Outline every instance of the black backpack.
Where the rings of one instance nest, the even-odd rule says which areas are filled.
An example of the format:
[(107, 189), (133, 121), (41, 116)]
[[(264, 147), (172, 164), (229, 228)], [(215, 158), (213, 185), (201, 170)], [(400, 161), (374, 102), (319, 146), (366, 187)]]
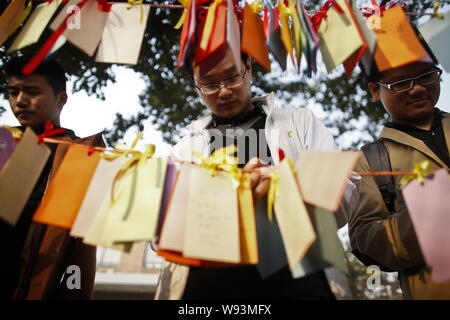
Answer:
[[(370, 166), (372, 171), (392, 171), (388, 152), (384, 144), (379, 140), (366, 144), (361, 148)], [(391, 215), (396, 212), (394, 203), (396, 199), (402, 204), (403, 200), (402, 196), (396, 192), (394, 180), (392, 175), (388, 175), (384, 176), (374, 176), (375, 181), (377, 184), (385, 204)], [(395, 271), (382, 265), (370, 257), (361, 253), (355, 249), (352, 252), (358, 259), (366, 265), (378, 265), (382, 271), (391, 272)]]

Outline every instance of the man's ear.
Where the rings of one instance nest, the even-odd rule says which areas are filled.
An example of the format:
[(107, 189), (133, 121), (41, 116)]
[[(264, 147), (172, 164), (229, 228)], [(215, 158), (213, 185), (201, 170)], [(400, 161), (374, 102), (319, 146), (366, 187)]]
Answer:
[(252, 59), (249, 55), (246, 62), (246, 67), (250, 76), (251, 79), (252, 77)]
[(68, 97), (67, 93), (63, 91), (57, 94), (57, 105), (59, 109), (62, 109), (65, 104), (66, 104)]
[(379, 85), (375, 82), (369, 82), (368, 84), (369, 90), (371, 94), (373, 99), (377, 101), (381, 100), (380, 95), (380, 85)]

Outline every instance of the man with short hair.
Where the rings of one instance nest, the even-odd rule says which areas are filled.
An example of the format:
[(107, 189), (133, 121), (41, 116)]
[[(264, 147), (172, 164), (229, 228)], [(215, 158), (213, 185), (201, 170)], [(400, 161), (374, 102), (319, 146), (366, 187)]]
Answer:
[[(424, 59), (379, 73), (375, 67), (367, 77), (369, 90), (373, 98), (382, 103), (390, 117), (390, 121), (385, 124), (378, 139), (382, 145), (377, 143), (379, 150), (364, 157), (357, 166), (357, 172), (380, 171), (369, 164), (370, 159), (384, 150), (387, 150), (387, 160), (380, 160), (394, 171), (411, 172), (415, 164), (426, 160), (430, 164), (429, 169), (433, 171), (443, 168), (450, 169), (450, 115), (436, 108), (440, 93), (440, 77), (442, 72), (429, 55)], [(430, 271), (426, 265), (407, 209), (401, 196), (400, 176), (389, 177), (393, 188), (382, 188), (373, 176), (364, 176), (361, 181), (360, 190), (360, 204), (351, 216), (349, 223), (349, 234), (353, 253), (367, 265), (377, 265), (384, 270), (399, 272), (399, 279), (405, 299), (450, 299), (450, 282), (437, 284), (431, 280)], [(376, 144), (369, 144), (366, 148), (372, 148)], [(378, 161), (374, 158), (373, 165)]]
[[(4, 275), (0, 289), (0, 299), (88, 299), (92, 296), (96, 264), (96, 248), (82, 243), (80, 239), (70, 237), (67, 230), (34, 222), (32, 218), (41, 201), (49, 181), (59, 165), (68, 147), (62, 144), (47, 144), (51, 150), (51, 154), (16, 225), (12, 226), (0, 220), (0, 240), (2, 256), (2, 261), (0, 265), (0, 273)], [(20, 123), (22, 132), (29, 126), (36, 134), (42, 133), (48, 120), (56, 127), (60, 127), (60, 114), (67, 100), (65, 72), (59, 63), (54, 60), (50, 60), (43, 63), (30, 75), (22, 75), (22, 68), (28, 62), (29, 57), (15, 58), (4, 67), (8, 77), (8, 99), (12, 111)], [(73, 131), (67, 130), (63, 133), (57, 135), (58, 139), (81, 144), (104, 146), (101, 134), (81, 139), (77, 137)], [(72, 265), (80, 266), (81, 276), (81, 289), (71, 289), (66, 286), (67, 268)]]
[[(191, 132), (182, 139), (174, 148), (173, 153), (177, 159), (185, 161), (198, 161), (192, 155), (192, 151), (202, 152), (206, 157), (219, 148), (234, 144), (238, 146), (238, 157), (240, 166), (253, 171), (251, 175), (251, 184), (255, 203), (267, 194), (270, 182), (267, 176), (254, 169), (266, 167), (270, 164), (278, 165), (279, 161), (278, 148), (282, 149), (287, 157), (296, 160), (301, 150), (335, 150), (336, 146), (331, 135), (320, 121), (312, 112), (305, 108), (275, 108), (274, 95), (252, 98), (251, 90), (252, 68), (250, 59), (243, 55), (240, 65), (236, 65), (231, 51), (227, 49), (224, 57), (213, 67), (205, 73), (200, 73), (200, 66), (193, 64), (193, 56), (188, 61), (194, 84), (200, 97), (211, 113), (190, 124)], [(287, 266), (263, 280), (255, 266), (244, 266), (225, 268), (207, 269), (188, 267), (166, 262), (163, 267), (156, 295), (157, 299), (245, 299), (264, 298), (287, 299), (335, 299), (328, 281), (340, 282), (330, 276), (335, 270), (322, 271), (294, 280)], [(342, 227), (346, 222), (346, 215), (357, 202), (356, 186), (349, 182), (344, 201), (336, 217)]]

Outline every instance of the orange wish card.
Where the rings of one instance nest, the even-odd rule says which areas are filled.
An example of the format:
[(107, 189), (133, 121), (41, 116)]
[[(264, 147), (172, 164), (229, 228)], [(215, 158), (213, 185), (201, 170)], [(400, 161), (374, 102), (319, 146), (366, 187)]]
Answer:
[(187, 53), (191, 50), (193, 35), (195, 34), (196, 20), (196, 6), (195, 1), (189, 1), (187, 5), (185, 18), (182, 30), (180, 37), (180, 49), (177, 62), (177, 67), (180, 68), (184, 66)]
[(381, 19), (381, 28), (374, 28), (377, 38), (377, 48), (375, 52), (375, 61), (380, 72), (390, 69), (399, 67), (419, 60), (425, 57), (426, 53), (403, 10), (399, 5), (385, 11)]
[(255, 13), (253, 9), (250, 5), (246, 4), (244, 8), (243, 21), (242, 41), (241, 46), (241, 50), (254, 58), (262, 67), (268, 71), (270, 71), (270, 63), (264, 30), (263, 22), (257, 13)]
[(26, 0), (13, 0), (3, 12), (0, 17), (0, 45), (2, 45), (8, 38), (19, 26), (23, 21), (27, 17), (31, 10), (31, 2), (26, 7)]
[(35, 214), (33, 219), (38, 222), (58, 226), (64, 228), (71, 228), (75, 220), (91, 180), (94, 174), (101, 156), (97, 151), (88, 156), (88, 146), (72, 144), (66, 154), (62, 162), (46, 191), (39, 207)]

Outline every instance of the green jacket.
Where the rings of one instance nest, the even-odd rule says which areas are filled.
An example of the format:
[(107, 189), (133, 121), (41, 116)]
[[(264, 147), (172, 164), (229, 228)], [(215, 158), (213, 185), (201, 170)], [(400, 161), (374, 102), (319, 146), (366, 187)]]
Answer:
[[(399, 210), (398, 202), (396, 205), (397, 213), (390, 214), (385, 205), (374, 178), (366, 175), (361, 181), (360, 188), (360, 203), (351, 216), (349, 222), (349, 232), (351, 247), (356, 250), (378, 262), (378, 264), (398, 272), (403, 294), (405, 299), (450, 299), (450, 282), (438, 284), (431, 281), (430, 271), (425, 264), (408, 211), (405, 209)], [(415, 163), (428, 160), (430, 164), (430, 170), (434, 171), (444, 167), (449, 169), (422, 141), (396, 129), (384, 127), (380, 135), (380, 139), (386, 147), (390, 158), (392, 171), (411, 171)], [(442, 121), (447, 146), (450, 150), (450, 114), (444, 113)], [(365, 157), (362, 157), (355, 171), (362, 172), (372, 171)], [(399, 192), (401, 176), (394, 176), (395, 187)]]

